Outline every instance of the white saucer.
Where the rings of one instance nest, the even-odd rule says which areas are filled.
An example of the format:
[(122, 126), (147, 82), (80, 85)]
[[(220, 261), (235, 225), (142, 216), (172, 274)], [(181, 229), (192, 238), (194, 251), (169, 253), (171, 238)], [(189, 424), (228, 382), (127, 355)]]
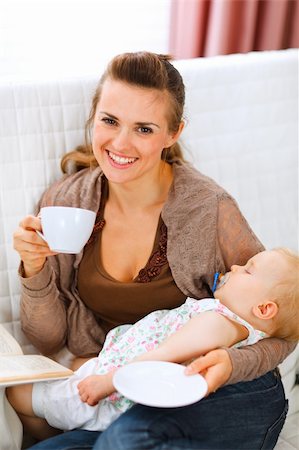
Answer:
[(122, 367), (114, 374), (113, 381), (115, 388), (123, 395), (134, 402), (149, 406), (158, 407), (179, 407), (194, 403), (204, 397), (207, 391), (207, 384), (204, 378), (200, 374), (192, 375), (184, 375), (185, 366), (174, 363), (158, 361), (145, 361), (132, 363)]

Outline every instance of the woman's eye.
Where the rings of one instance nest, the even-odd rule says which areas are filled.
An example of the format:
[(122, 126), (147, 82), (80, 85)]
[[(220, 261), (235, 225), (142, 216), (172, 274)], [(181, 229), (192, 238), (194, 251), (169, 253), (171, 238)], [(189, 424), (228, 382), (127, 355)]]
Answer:
[(139, 127), (138, 130), (139, 131), (143, 134), (150, 134), (154, 131), (151, 128), (147, 127)]
[(116, 123), (116, 121), (114, 119), (110, 118), (104, 118), (100, 119), (106, 124), (111, 125), (115, 125)]

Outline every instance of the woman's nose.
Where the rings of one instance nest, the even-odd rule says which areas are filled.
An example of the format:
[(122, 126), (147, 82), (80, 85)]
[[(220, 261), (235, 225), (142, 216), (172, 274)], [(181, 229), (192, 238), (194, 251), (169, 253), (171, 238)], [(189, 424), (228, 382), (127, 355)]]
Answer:
[(114, 149), (117, 151), (124, 151), (130, 149), (130, 135), (129, 131), (125, 129), (120, 129), (114, 137), (113, 142)]

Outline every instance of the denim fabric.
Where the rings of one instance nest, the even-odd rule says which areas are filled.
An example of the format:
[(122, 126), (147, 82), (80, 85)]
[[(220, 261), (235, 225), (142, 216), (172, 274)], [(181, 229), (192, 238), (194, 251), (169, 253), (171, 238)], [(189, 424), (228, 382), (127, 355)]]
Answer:
[(135, 405), (118, 419), (106, 430), (99, 435), (95, 432), (77, 431), (68, 432), (34, 446), (31, 450), (70, 450), (74, 449), (113, 450), (208, 450), (212, 449), (217, 450), (269, 450), (274, 448), (286, 417), (288, 407), (283, 388), (278, 371), (273, 371), (253, 381), (240, 383), (224, 387), (208, 397), (192, 405), (179, 408), (155, 408), (139, 405)]
[(83, 450), (92, 449), (95, 442), (99, 436), (99, 432), (82, 430), (75, 430), (60, 434), (54, 437), (40, 442), (31, 447), (28, 450), (78, 450)]

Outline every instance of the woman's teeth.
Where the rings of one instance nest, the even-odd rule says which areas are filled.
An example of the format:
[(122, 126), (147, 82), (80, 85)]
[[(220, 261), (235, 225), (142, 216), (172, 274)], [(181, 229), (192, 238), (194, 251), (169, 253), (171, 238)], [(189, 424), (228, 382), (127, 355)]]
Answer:
[(109, 157), (114, 161), (119, 164), (122, 165), (129, 164), (134, 162), (138, 159), (137, 158), (129, 157), (121, 157), (117, 155), (113, 154), (115, 153), (108, 152)]

